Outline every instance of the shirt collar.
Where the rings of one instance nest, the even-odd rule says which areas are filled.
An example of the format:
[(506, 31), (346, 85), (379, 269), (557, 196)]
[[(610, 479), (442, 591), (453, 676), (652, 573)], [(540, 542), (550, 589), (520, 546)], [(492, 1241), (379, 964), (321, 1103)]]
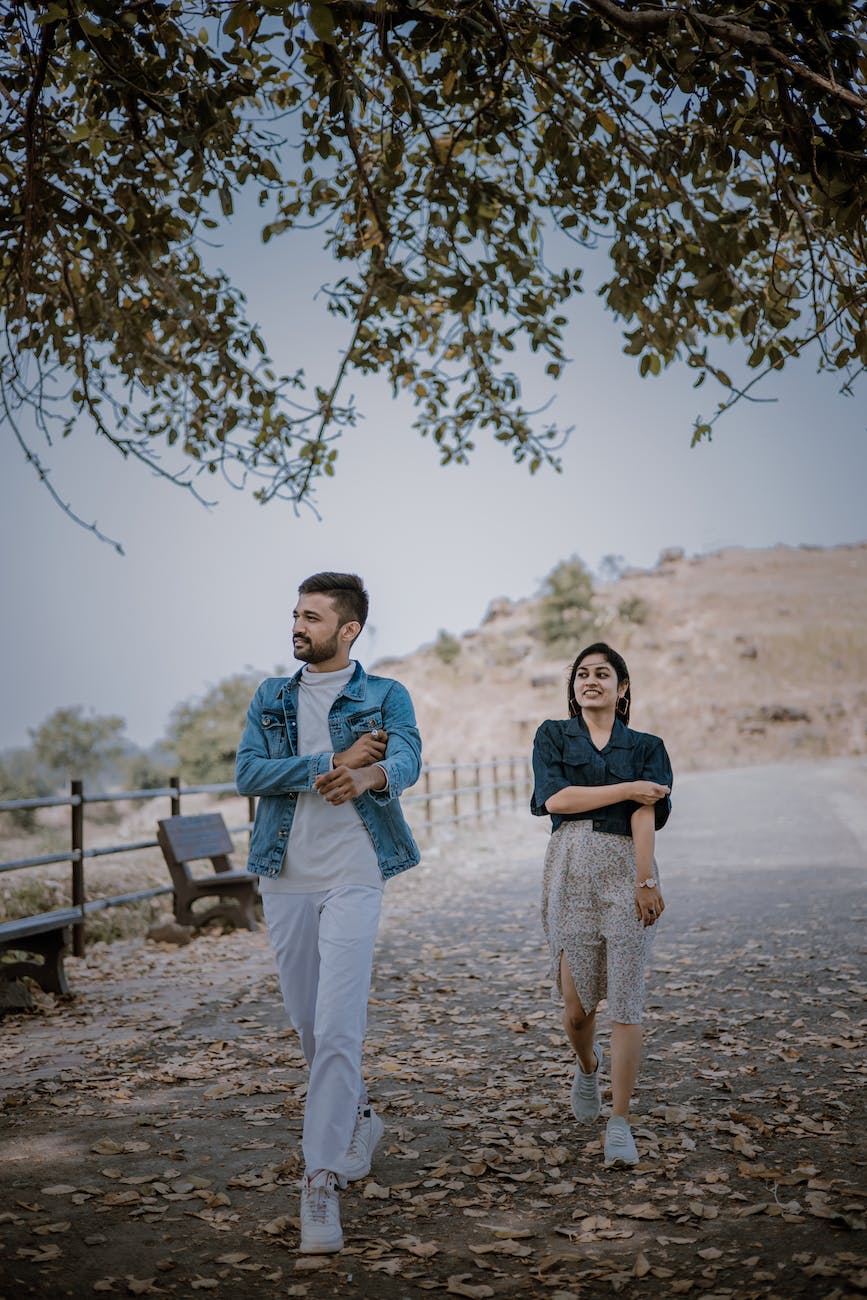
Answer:
[[(355, 665), (352, 677), (339, 691), (338, 697), (343, 696), (353, 700), (363, 700), (366, 693), (367, 675), (359, 661), (349, 661)], [(286, 681), (282, 690), (288, 692), (295, 693), (297, 689), (300, 677), (306, 665), (302, 664), (300, 668)]]
[[(610, 738), (602, 750), (596, 750), (600, 753), (605, 753), (612, 749), (632, 749), (634, 745), (634, 734), (629, 727), (625, 725), (619, 717), (615, 717)], [(567, 725), (570, 734), (583, 737), (595, 750), (595, 747), (583, 716), (579, 713), (576, 717), (569, 719)]]

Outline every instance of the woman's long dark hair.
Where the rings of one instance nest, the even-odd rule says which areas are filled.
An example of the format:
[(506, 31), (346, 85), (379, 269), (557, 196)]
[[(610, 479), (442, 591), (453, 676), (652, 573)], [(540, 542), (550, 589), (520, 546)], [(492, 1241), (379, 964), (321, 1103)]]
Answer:
[(617, 701), (616, 716), (628, 725), (630, 713), (631, 697), (628, 668), (622, 656), (607, 644), (602, 642), (592, 644), (581, 651), (573, 663), (570, 673), (567, 690), (567, 702), (569, 717), (581, 716), (581, 709), (577, 702), (574, 687), (577, 672), (582, 662), (592, 654), (601, 654), (615, 671), (619, 685), (626, 683), (625, 694)]

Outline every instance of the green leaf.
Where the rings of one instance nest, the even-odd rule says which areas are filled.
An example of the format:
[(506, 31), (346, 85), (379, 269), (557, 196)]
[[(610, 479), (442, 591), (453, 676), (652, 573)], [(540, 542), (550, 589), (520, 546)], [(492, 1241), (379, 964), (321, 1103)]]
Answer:
[(335, 27), (334, 16), (330, 6), (324, 2), (310, 4), (308, 12), (308, 18), (311, 26), (318, 39), (325, 44), (334, 44)]

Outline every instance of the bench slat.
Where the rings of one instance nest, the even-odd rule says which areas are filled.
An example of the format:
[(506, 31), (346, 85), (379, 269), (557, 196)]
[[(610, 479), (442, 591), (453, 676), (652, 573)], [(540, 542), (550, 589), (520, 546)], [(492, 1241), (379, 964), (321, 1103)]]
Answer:
[(84, 919), (80, 908), (67, 908), (23, 918), (10, 920), (0, 923), (0, 944), (9, 944), (10, 939), (21, 938), (82, 923)]
[(159, 824), (176, 859), (182, 863), (209, 857), (232, 854), (233, 844), (221, 814), (202, 814), (190, 816), (179, 816), (162, 819)]

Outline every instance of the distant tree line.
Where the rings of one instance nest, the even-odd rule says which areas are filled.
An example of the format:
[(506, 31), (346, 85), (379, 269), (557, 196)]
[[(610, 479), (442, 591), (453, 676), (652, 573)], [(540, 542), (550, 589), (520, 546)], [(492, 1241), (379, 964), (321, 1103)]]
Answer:
[[(164, 737), (149, 748), (138, 747), (125, 736), (126, 721), (118, 715), (98, 715), (79, 706), (58, 708), (29, 732), (31, 744), (0, 754), (0, 800), (48, 796), (66, 789), (71, 778), (81, 779), (88, 788), (150, 789), (165, 786), (172, 775), (181, 773), (186, 783), (207, 784), (231, 781), (235, 754), (248, 704), (263, 674), (250, 670), (224, 678), (199, 697), (177, 704), (170, 715)], [(592, 574), (577, 554), (553, 567), (540, 587), (537, 635), (546, 649), (563, 655), (606, 633), (614, 619), (621, 625), (642, 624), (650, 613), (646, 602), (637, 596), (627, 597), (612, 607), (597, 599)], [(433, 651), (444, 664), (453, 664), (461, 654), (461, 640), (441, 629)], [(615, 581), (623, 572), (622, 556), (604, 556), (597, 575), (603, 581)], [(11, 816), (21, 828), (33, 827), (36, 818), (32, 810), (20, 810)]]
[[(164, 738), (149, 748), (138, 747), (125, 736), (126, 721), (118, 715), (99, 715), (80, 706), (57, 708), (36, 727), (29, 729), (31, 745), (6, 751), (0, 758), (0, 799), (18, 799), (48, 796), (66, 789), (71, 778), (81, 779), (88, 788), (146, 789), (163, 787), (174, 773), (182, 773), (186, 782), (205, 784), (231, 781), (235, 752), (249, 699), (263, 674), (248, 672), (230, 676), (209, 689), (201, 698), (179, 703), (171, 713)], [(36, 824), (33, 810), (20, 810), (11, 816), (20, 828), (27, 829)]]

